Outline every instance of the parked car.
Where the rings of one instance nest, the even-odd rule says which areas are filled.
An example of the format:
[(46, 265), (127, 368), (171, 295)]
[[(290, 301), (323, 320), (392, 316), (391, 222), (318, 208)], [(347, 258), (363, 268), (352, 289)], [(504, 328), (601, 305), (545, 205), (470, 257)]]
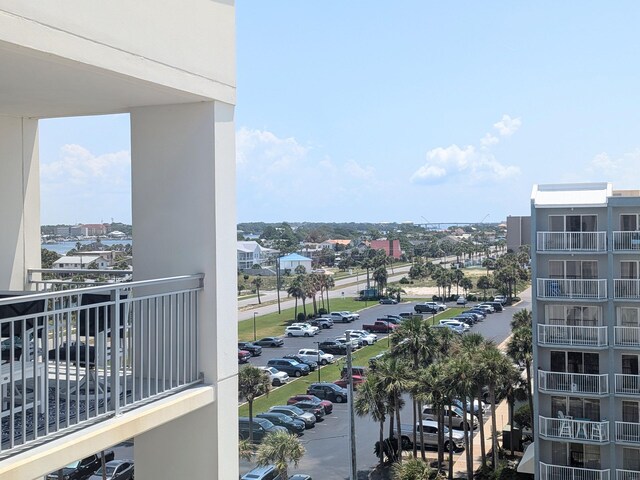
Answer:
[(356, 337), (360, 339), (364, 345), (372, 345), (377, 342), (378, 338), (376, 334), (367, 332), (363, 330), (346, 330), (344, 334), (349, 333), (352, 338)]
[(273, 367), (258, 367), (266, 373), (269, 377), (271, 381), (272, 386), (279, 386), (285, 384), (290, 380), (289, 376), (286, 372), (280, 371)]
[[(352, 366), (352, 375), (357, 375), (365, 378), (368, 371), (367, 367), (361, 366)], [(341, 371), (341, 377), (344, 378), (347, 376), (347, 370), (348, 370), (346, 366), (344, 366)]]
[(437, 324), (439, 325), (434, 325), (429, 328), (438, 329), (448, 329), (455, 333), (460, 335), (464, 333), (464, 327), (461, 327), (448, 324)]
[(314, 360), (310, 360), (294, 354), (288, 354), (283, 356), (283, 358), (287, 359), (291, 359), (296, 361), (300, 363), (306, 364), (311, 372), (315, 371), (318, 367), (318, 363)]
[[(97, 454), (93, 454), (83, 459), (72, 462), (61, 469), (63, 476), (62, 480), (84, 480), (98, 470), (101, 466), (101, 455)], [(115, 459), (115, 455), (113, 451), (107, 451), (105, 454), (105, 462), (109, 462)], [(58, 470), (47, 475), (47, 480), (58, 480), (58, 476), (59, 470)]]
[(393, 322), (392, 324), (389, 318), (384, 320), (377, 320), (371, 324), (366, 324), (362, 325), (362, 329), (368, 332), (389, 333), (393, 332), (397, 327)]
[(432, 301), (430, 302), (425, 302), (424, 304), (428, 306), (432, 307), (437, 311), (442, 311), (446, 310), (447, 307), (446, 304), (445, 304), (441, 302)]
[(238, 344), (238, 348), (242, 350), (244, 350), (250, 352), (252, 356), (260, 356), (262, 352), (262, 347), (251, 342), (239, 341)]
[(258, 340), (257, 341), (253, 343), (262, 347), (280, 347), (284, 345), (284, 340), (280, 337), (265, 337)]
[(463, 322), (458, 320), (448, 319), (443, 319), (439, 321), (440, 326), (441, 325), (451, 325), (458, 328), (462, 328), (462, 330), (466, 332), (466, 331), (470, 329), (469, 325)]
[(325, 352), (330, 353), (336, 355), (346, 355), (347, 351), (346, 345), (339, 343), (335, 341), (327, 341), (319, 343), (318, 348)]
[(419, 303), (414, 306), (414, 311), (421, 314), (424, 313), (437, 313), (438, 309), (435, 307), (426, 303)]
[(252, 470), (241, 477), (241, 480), (284, 480), (274, 465), (270, 465), (264, 466), (257, 467)]
[(251, 421), (248, 417), (238, 417), (239, 427), (239, 435), (240, 439), (249, 439), (249, 425), (252, 424), (253, 436), (253, 443), (260, 443), (266, 435), (280, 431), (287, 432), (288, 430), (283, 427), (275, 425), (267, 419), (254, 417)]
[(320, 317), (321, 318), (314, 319), (309, 321), (310, 324), (319, 328), (323, 329), (327, 329), (332, 328), (334, 324), (332, 320), (330, 318)]
[(295, 474), (290, 476), (289, 475), (289, 480), (312, 480), (312, 478), (310, 475), (304, 474)]
[(493, 301), (499, 302), (503, 305), (505, 304), (507, 300), (506, 296), (502, 295), (495, 295)]
[[(433, 447), (437, 448), (439, 443), (438, 434), (438, 421), (422, 420), (424, 442), (425, 446)], [(403, 449), (410, 449), (415, 444), (420, 446), (420, 432), (419, 427), (420, 423), (418, 421), (416, 430), (417, 438), (413, 437), (414, 432), (413, 425), (409, 424), (401, 424), (401, 437)], [(452, 430), (451, 435), (453, 442), (452, 444), (449, 439), (449, 430), (447, 426), (444, 427), (444, 451), (464, 449), (464, 432)]]
[[(471, 429), (478, 426), (478, 420), (476, 416), (468, 412), (465, 418), (462, 410), (458, 406), (453, 406), (450, 410), (448, 406), (445, 409), (445, 425), (449, 426), (449, 417), (451, 417), (451, 423), (454, 428), (462, 428), (466, 417), (467, 428)], [(422, 416), (423, 420), (430, 420), (437, 421), (437, 410), (430, 405), (426, 405), (422, 411)]]
[(402, 312), (398, 314), (398, 315), (403, 318), (406, 319), (410, 318), (414, 316), (414, 313), (412, 312)]
[[(134, 464), (133, 460), (111, 460), (105, 464), (105, 470), (106, 480), (134, 480)], [(88, 480), (103, 480), (103, 475), (102, 468), (99, 468)]]
[(478, 305), (474, 308), (479, 308), (484, 310), (487, 313), (494, 313), (495, 311), (495, 310), (492, 305), (485, 303), (483, 303)]
[(350, 315), (340, 312), (331, 312), (331, 313), (323, 315), (324, 318), (328, 318), (332, 320), (334, 323), (348, 323), (354, 321), (354, 318)]
[(307, 394), (314, 395), (321, 399), (328, 400), (335, 403), (341, 403), (346, 402), (348, 398), (348, 394), (347, 390), (333, 383), (325, 382), (318, 382), (316, 383), (312, 383), (307, 389)]
[(332, 413), (333, 409), (333, 403), (328, 400), (322, 400), (315, 395), (303, 394), (298, 394), (291, 397), (287, 400), (287, 405), (295, 404), (300, 401), (310, 401), (322, 406), (326, 414)]
[[(352, 375), (353, 381), (353, 386), (354, 390), (358, 388), (356, 387), (361, 384), (365, 381), (365, 378), (361, 376), (357, 375), (353, 374), (355, 375)], [(348, 388), (348, 379), (344, 377), (340, 379), (335, 381), (334, 384), (346, 389)]]
[(267, 362), (267, 366), (271, 367), (275, 367), (277, 370), (285, 372), (291, 376), (299, 377), (304, 375), (308, 375), (310, 371), (309, 366), (291, 359), (281, 358), (274, 358), (276, 359), (271, 359)]
[[(483, 402), (479, 402), (476, 398), (472, 403), (467, 400), (467, 411), (471, 411), (475, 415), (477, 416), (481, 408), (483, 415), (488, 415), (490, 411), (490, 405)], [(461, 409), (463, 408), (463, 402), (461, 399), (457, 398), (452, 401), (453, 404)]]
[(293, 325), (285, 328), (285, 335), (289, 337), (300, 336), (309, 337), (314, 336), (317, 330), (317, 326), (315, 331), (309, 328), (297, 325)]
[(321, 405), (314, 402), (304, 400), (297, 402), (294, 406), (299, 408), (306, 412), (311, 413), (316, 417), (316, 421), (323, 421), (325, 414), (324, 407)]
[(341, 311), (342, 314), (349, 316), (354, 320), (352, 321), (359, 320), (360, 316), (359, 313), (348, 311)]
[(476, 314), (480, 316), (482, 320), (485, 318), (486, 318), (487, 312), (482, 309), (477, 308), (473, 308), (462, 312), (465, 313), (472, 313)]
[(308, 329), (314, 332), (314, 334), (317, 334), (320, 330), (318, 326), (315, 326), (308, 322), (295, 322), (297, 323), (292, 323), (291, 326), (300, 326)]
[(394, 299), (390, 298), (384, 298), (379, 300), (379, 303), (385, 305), (394, 305), (398, 303), (398, 301)]
[(461, 305), (463, 306), (467, 304), (467, 301), (465, 297), (463, 296), (459, 296), (456, 301), (456, 305)]
[(247, 363), (248, 361), (251, 357), (252, 356), (250, 352), (244, 350), (238, 349), (238, 364)]
[(274, 424), (274, 425), (283, 427), (287, 429), (290, 433), (299, 435), (303, 434), (305, 429), (305, 425), (303, 421), (282, 413), (272, 412), (262, 412), (264, 413), (257, 414), (255, 418), (263, 418), (268, 420)]
[(316, 418), (314, 414), (306, 412), (299, 408), (293, 405), (278, 405), (270, 408), (269, 411), (270, 412), (282, 413), (292, 417), (292, 418), (302, 420), (305, 424), (305, 428), (309, 429), (314, 427), (316, 422)]
[(297, 355), (305, 360), (310, 360), (319, 361), (320, 365), (326, 365), (334, 362), (334, 354), (326, 353), (322, 350), (310, 349), (300, 349)]
[(346, 346), (351, 342), (352, 350), (360, 349), (363, 345), (363, 341), (357, 336), (351, 337), (348, 342), (345, 335), (341, 337), (338, 337), (334, 340), (338, 343), (342, 344)]
[(502, 312), (504, 309), (503, 305), (501, 302), (497, 301), (492, 301), (488, 302), (484, 302), (484, 303), (493, 307), (495, 312)]

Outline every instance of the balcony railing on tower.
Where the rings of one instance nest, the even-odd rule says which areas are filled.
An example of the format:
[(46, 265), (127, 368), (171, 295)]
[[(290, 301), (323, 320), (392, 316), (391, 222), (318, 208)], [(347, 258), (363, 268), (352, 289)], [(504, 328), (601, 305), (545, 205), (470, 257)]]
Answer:
[(540, 476), (542, 480), (609, 480), (611, 471), (591, 468), (582, 468), (547, 464), (540, 461)]
[(603, 395), (608, 394), (608, 374), (583, 374), (575, 373), (555, 372), (538, 370), (538, 386), (540, 391), (557, 392), (578, 393), (596, 395)]
[(640, 327), (628, 326), (614, 326), (614, 333), (615, 337), (614, 341), (616, 346), (629, 347), (640, 347)]
[(561, 279), (537, 278), (537, 297), (543, 299), (590, 299), (603, 300), (607, 298), (607, 290), (606, 279)]
[(618, 394), (625, 395), (640, 396), (640, 375), (626, 374), (615, 374), (615, 393)]
[(636, 251), (640, 250), (640, 231), (613, 231), (613, 251)]
[(614, 298), (619, 299), (640, 300), (640, 279), (614, 279)]
[(2, 440), (0, 446), (0, 458), (32, 444), (45, 441), (53, 434), (58, 435), (114, 416), (201, 382), (197, 344), (199, 298), (203, 280), (202, 274), (43, 293), (27, 293), (0, 299), (0, 331), (2, 336), (1, 403)]
[(578, 326), (538, 324), (538, 343), (541, 345), (553, 345), (595, 347), (606, 347), (608, 343), (607, 327), (603, 326)]
[(600, 252), (605, 252), (607, 247), (606, 242), (606, 232), (602, 231), (594, 232), (537, 232), (537, 252), (562, 251)]

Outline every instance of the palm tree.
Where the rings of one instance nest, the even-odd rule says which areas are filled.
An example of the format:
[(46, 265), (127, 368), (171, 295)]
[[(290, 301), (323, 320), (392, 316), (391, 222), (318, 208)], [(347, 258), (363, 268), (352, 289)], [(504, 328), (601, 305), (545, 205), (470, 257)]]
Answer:
[[(507, 346), (507, 353), (516, 363), (525, 365), (526, 380), (525, 391), (526, 389), (531, 414), (533, 414), (533, 401), (531, 385), (531, 366), (533, 359), (532, 332), (531, 326), (525, 324), (518, 327), (514, 330), (511, 338)], [(533, 420), (531, 423), (533, 431)], [(526, 312), (524, 309), (522, 312)], [(514, 319), (515, 322), (515, 314)]]
[(377, 285), (379, 295), (383, 295), (384, 290), (386, 286), (388, 275), (386, 268), (387, 267), (381, 266), (374, 270), (373, 275), (374, 280)]
[(262, 277), (258, 276), (252, 280), (251, 284), (255, 286), (256, 291), (258, 300), (258, 303), (261, 304), (260, 289), (262, 285)]
[(326, 282), (325, 288), (327, 304), (327, 311), (331, 310), (330, 306), (329, 297), (329, 292), (335, 285), (335, 279), (330, 275), (325, 275), (325, 284)]
[(294, 318), (297, 322), (297, 317), (298, 299), (303, 297), (304, 294), (302, 282), (302, 276), (298, 276), (294, 278), (287, 290), (288, 295), (292, 296), (295, 300), (294, 313)]
[[(472, 333), (464, 336), (461, 342), (461, 349), (472, 361), (474, 365), (473, 373), (474, 375), (475, 389), (474, 393), (470, 396), (472, 400), (474, 394), (476, 396), (479, 408), (478, 413), (480, 442), (482, 465), (486, 466), (486, 452), (484, 428), (484, 422), (482, 406), (483, 404), (483, 389), (486, 384), (485, 366), (481, 359), (482, 352), (485, 341), (484, 337), (480, 334), (476, 333)], [(473, 442), (471, 442), (470, 449), (470, 454), (473, 459)]]
[(244, 439), (239, 441), (238, 447), (239, 449), (239, 457), (245, 460), (250, 461), (255, 453), (255, 447), (253, 443), (248, 439)]
[(258, 465), (263, 466), (273, 464), (284, 479), (289, 478), (287, 473), (289, 463), (293, 462), (296, 467), (306, 450), (297, 436), (284, 431), (279, 431), (267, 435), (259, 446), (256, 453), (257, 461)]
[(464, 273), (461, 269), (457, 268), (457, 269), (453, 271), (453, 280), (456, 285), (456, 295), (459, 295), (459, 288), (462, 281), (465, 278)]
[(387, 294), (391, 297), (395, 296), (397, 301), (400, 302), (401, 300), (401, 294), (405, 293), (407, 292), (398, 285), (392, 285), (387, 287)]
[(517, 312), (513, 314), (511, 325), (511, 329), (514, 330), (521, 326), (525, 326), (531, 329), (532, 321), (532, 312), (526, 309), (522, 309)]
[(269, 378), (264, 371), (251, 365), (248, 365), (241, 369), (238, 375), (238, 380), (239, 394), (247, 400), (249, 407), (249, 441), (253, 443), (253, 403), (256, 398), (264, 394), (268, 395), (270, 390), (271, 384)]
[(469, 479), (473, 478), (473, 459), (470, 445), (472, 442), (469, 437), (473, 435), (473, 423), (467, 422), (467, 416), (473, 416), (473, 408), (469, 413), (467, 399), (472, 398), (475, 391), (475, 380), (473, 372), (474, 368), (473, 363), (468, 355), (459, 355), (453, 359), (449, 367), (452, 374), (452, 388), (457, 398), (461, 399), (462, 403), (464, 441), (467, 466), (467, 475)]
[(410, 459), (405, 462), (395, 464), (392, 468), (392, 480), (428, 480), (433, 476), (433, 472), (429, 464), (422, 460), (414, 459)]
[(384, 440), (384, 424), (386, 420), (387, 406), (385, 402), (387, 396), (381, 388), (381, 382), (376, 376), (376, 372), (371, 372), (359, 387), (354, 403), (354, 407), (356, 415), (363, 417), (367, 415), (371, 415), (372, 419), (379, 423), (379, 462), (381, 466), (384, 461), (384, 450), (383, 446)]

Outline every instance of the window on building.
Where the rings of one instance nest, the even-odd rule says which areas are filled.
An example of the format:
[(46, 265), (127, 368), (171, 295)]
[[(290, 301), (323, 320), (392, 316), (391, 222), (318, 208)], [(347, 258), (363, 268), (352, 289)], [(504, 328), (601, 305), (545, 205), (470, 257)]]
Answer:
[(638, 272), (639, 274), (638, 262), (636, 261), (620, 261), (621, 271), (621, 279), (639, 279)]
[(549, 227), (551, 232), (593, 232), (597, 231), (597, 215), (549, 215)]
[(597, 306), (565, 305), (546, 305), (546, 323), (550, 325), (586, 326), (598, 326), (602, 324), (602, 308)]
[(598, 266), (597, 261), (578, 261), (570, 260), (566, 261), (560, 260), (549, 260), (549, 274), (550, 278), (570, 279), (598, 279)]
[(586, 418), (592, 421), (600, 421), (600, 400), (596, 399), (588, 399), (576, 397), (558, 396), (552, 396), (551, 400), (552, 404), (552, 413), (554, 417), (557, 417), (560, 410), (563, 414), (571, 416), (575, 418)]
[(636, 471), (640, 471), (640, 449), (630, 448), (623, 448), (623, 469), (627, 470)]
[(639, 364), (637, 355), (626, 355), (622, 354), (622, 373), (629, 375), (639, 375)]
[(637, 231), (639, 223), (637, 214), (620, 214), (620, 227), (621, 231)]
[(639, 309), (635, 307), (618, 307), (617, 312), (617, 323), (619, 326), (632, 327), (640, 327), (640, 318)]
[(569, 466), (577, 468), (597, 469), (601, 469), (600, 446), (590, 445), (574, 444), (572, 443), (567, 445), (569, 458)]
[(576, 352), (556, 351), (550, 351), (551, 367), (551, 371), (556, 372), (563, 372), (585, 374), (599, 374), (599, 353)]

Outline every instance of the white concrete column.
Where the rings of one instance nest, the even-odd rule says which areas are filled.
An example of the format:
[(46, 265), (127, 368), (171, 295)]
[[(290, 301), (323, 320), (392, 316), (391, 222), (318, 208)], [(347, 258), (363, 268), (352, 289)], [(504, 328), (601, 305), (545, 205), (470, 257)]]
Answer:
[(0, 277), (0, 290), (26, 290), (27, 268), (41, 268), (40, 244), (40, 189), (38, 143), (38, 120), (16, 117), (0, 116), (0, 226)]
[(217, 102), (137, 108), (131, 111), (132, 149), (132, 195), (134, 270), (136, 280), (204, 272), (205, 278), (199, 313), (199, 362), (206, 381), (216, 387), (216, 401), (210, 405), (135, 438), (136, 477), (142, 479), (171, 478), (217, 479), (238, 478), (237, 447), (238, 432), (237, 417), (237, 352), (235, 148), (233, 106)]

